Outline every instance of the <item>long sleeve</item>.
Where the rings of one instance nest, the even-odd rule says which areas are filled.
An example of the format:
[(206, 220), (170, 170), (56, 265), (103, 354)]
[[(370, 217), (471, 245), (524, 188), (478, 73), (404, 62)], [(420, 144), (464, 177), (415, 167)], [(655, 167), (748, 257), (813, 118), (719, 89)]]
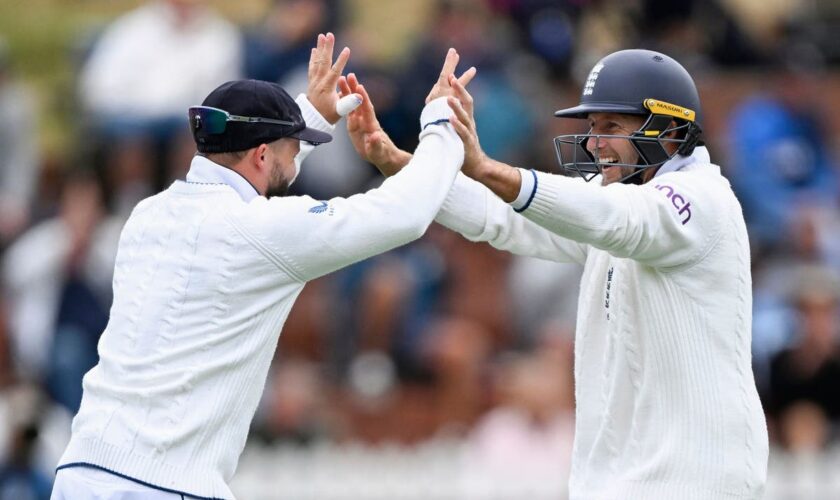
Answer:
[(417, 239), (424, 233), (438, 211), (463, 161), (463, 144), (446, 120), (451, 113), (445, 99), (441, 98), (428, 104), (422, 112), (420, 142), (411, 161), (399, 174), (385, 180), (379, 188), (347, 198), (336, 198), (326, 201), (319, 201), (307, 196), (266, 199), (258, 198), (249, 204), (243, 217), (231, 218), (246, 237), (254, 237), (254, 245), (259, 245), (270, 259), (298, 280), (307, 281)]
[[(296, 97), (295, 101), (298, 105), (307, 127), (314, 128), (323, 132), (332, 133), (336, 127), (329, 123), (318, 111), (307, 98), (306, 94), (302, 93)], [(301, 141), (299, 154), (294, 159), (299, 173), (303, 162), (308, 155), (313, 151), (316, 146), (305, 141)]]
[[(659, 176), (642, 186), (615, 184), (604, 187), (580, 182), (556, 175), (539, 174), (533, 202), (523, 213), (528, 219), (559, 235), (604, 250), (617, 257), (628, 258), (659, 268), (670, 268), (688, 265), (700, 259), (713, 245), (720, 235), (719, 222), (724, 213), (722, 207), (736, 207), (737, 203), (726, 181), (710, 181), (707, 177), (687, 170)], [(730, 198), (731, 203), (721, 203), (720, 198)], [(703, 165), (696, 168), (718, 168), (711, 165)]]
[(562, 262), (584, 263), (588, 246), (560, 236), (515, 212), (512, 207), (494, 195), (483, 185), (459, 173), (441, 209), (436, 218), (437, 222), (473, 241), (485, 241), (498, 249), (508, 251), (514, 254)]

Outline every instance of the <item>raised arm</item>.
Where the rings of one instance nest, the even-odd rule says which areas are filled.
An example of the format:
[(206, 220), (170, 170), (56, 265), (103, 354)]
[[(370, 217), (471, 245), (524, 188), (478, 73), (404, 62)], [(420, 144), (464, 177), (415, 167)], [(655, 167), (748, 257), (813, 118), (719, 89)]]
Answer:
[(410, 242), (423, 234), (439, 209), (462, 163), (463, 147), (460, 139), (448, 122), (452, 112), (445, 99), (453, 93), (446, 77), (454, 71), (458, 58), (458, 53), (450, 48), (440, 79), (431, 92), (420, 119), (420, 143), (410, 160), (400, 172), (388, 178), (379, 188), (354, 196), (321, 201), (306, 197), (273, 198), (269, 200), (258, 199), (247, 206), (247, 216), (235, 219), (248, 221), (239, 225), (244, 237), (254, 239), (278, 265), (300, 281), (307, 281), (355, 262)]
[[(703, 255), (715, 241), (723, 216), (720, 212), (720, 198), (734, 199), (728, 186), (714, 181), (715, 177), (686, 172), (670, 173), (642, 186), (614, 184), (605, 187), (573, 178), (518, 169), (487, 157), (480, 148), (468, 93), (456, 80), (451, 79), (458, 99), (449, 99), (455, 114), (450, 122), (464, 141), (465, 157), (462, 172), (485, 186), (511, 205), (531, 222), (560, 237), (604, 250), (619, 257), (631, 258), (655, 267), (667, 268), (689, 264)], [(694, 207), (703, 206), (704, 210), (691, 213), (692, 202)]]
[[(512, 207), (490, 192), (487, 188), (459, 173), (437, 217), (436, 221), (474, 241), (485, 241), (499, 249), (522, 255), (566, 262), (584, 262), (586, 254), (586, 246), (559, 236), (520, 216)], [(351, 73), (347, 78), (338, 80), (342, 95), (349, 95), (354, 92), (363, 96), (364, 102), (356, 111), (348, 116), (348, 131), (358, 154), (375, 165), (386, 177), (398, 172), (411, 160), (411, 154), (397, 148), (379, 124), (372, 101), (363, 87)], [(488, 159), (479, 146), (472, 116), (472, 99), (464, 87), (475, 75), (475, 68), (471, 68), (460, 77), (450, 76), (449, 82), (455, 96), (449, 98), (448, 103), (454, 110), (469, 114), (469, 119), (457, 120), (457, 113), (452, 118), (453, 127), (462, 123), (472, 123), (470, 134), (460, 134), (465, 141), (465, 167), (469, 162), (474, 171), (476, 163)], [(515, 185), (509, 189), (519, 190), (519, 170), (510, 168), (515, 175)], [(463, 100), (465, 104), (459, 108), (454, 107)]]

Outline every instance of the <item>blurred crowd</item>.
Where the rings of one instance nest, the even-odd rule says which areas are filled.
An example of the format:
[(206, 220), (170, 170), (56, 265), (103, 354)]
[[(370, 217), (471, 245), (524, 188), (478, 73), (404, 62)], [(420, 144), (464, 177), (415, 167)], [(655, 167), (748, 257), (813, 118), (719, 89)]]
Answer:
[[(353, 50), (348, 70), (356, 73), (373, 98), (382, 124), (398, 145), (411, 151), (417, 141), (419, 111), (449, 46), (459, 49), (463, 69), (475, 64), (479, 72), (473, 83), (478, 132), (486, 153), (500, 160), (559, 174), (551, 138), (575, 130), (577, 124), (552, 118), (552, 111), (576, 102), (585, 72), (603, 55), (622, 48), (647, 47), (673, 55), (695, 75), (703, 98), (705, 132), (714, 162), (721, 164), (743, 204), (753, 248), (754, 311), (753, 336), (754, 369), (774, 445), (792, 454), (818, 454), (837, 442), (840, 419), (840, 315), (840, 179), (838, 141), (840, 38), (840, 9), (834, 1), (700, 0), (446, 0), (405, 2), (409, 39), (388, 39), (363, 24), (379, 3), (332, 0), (268, 0), (258, 21), (238, 26), (201, 0), (151, 0), (89, 33), (66, 55), (75, 62), (73, 149), (48, 156), (39, 146), (38, 106), (6, 43), (0, 44), (0, 500), (48, 498), (54, 465), (68, 438), (70, 421), (81, 400), (81, 376), (97, 362), (96, 343), (108, 320), (113, 264), (121, 226), (136, 203), (184, 176), (194, 150), (185, 111), (222, 82), (243, 77), (278, 81), (293, 95), (305, 90), (309, 50), (319, 32), (331, 31)], [(567, 469), (574, 427), (572, 357), (579, 268), (507, 255), (434, 225), (419, 241), (308, 284), (285, 326), (251, 435), (254, 444), (310, 446), (321, 442), (413, 445), (444, 436), (461, 439), (489, 474), (549, 474)], [(314, 151), (292, 189), (319, 198), (351, 195), (382, 182), (375, 169), (357, 157), (340, 123), (333, 142)]]

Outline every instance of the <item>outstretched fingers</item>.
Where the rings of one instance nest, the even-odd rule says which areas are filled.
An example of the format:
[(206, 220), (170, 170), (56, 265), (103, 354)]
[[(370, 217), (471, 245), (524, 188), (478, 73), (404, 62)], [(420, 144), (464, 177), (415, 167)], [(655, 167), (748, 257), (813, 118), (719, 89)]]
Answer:
[(326, 43), (326, 36), (323, 34), (319, 33), (317, 40), (316, 49), (318, 50), (319, 56), (323, 49)]
[(351, 89), (346, 77), (342, 75), (339, 77), (338, 82), (339, 93), (341, 97), (344, 97), (353, 93), (355, 93)]
[(311, 49), (308, 70), (308, 76), (310, 81), (320, 72), (321, 68), (324, 64), (324, 48), (326, 41), (326, 36), (322, 34), (318, 34), (316, 43), (316, 47)]
[(378, 121), (376, 117), (374, 106), (370, 97), (363, 85), (359, 84), (356, 88), (356, 93), (362, 96), (363, 102), (355, 111), (366, 124), (373, 128), (378, 128)]
[(450, 118), (450, 123), (454, 129), (466, 146), (471, 139), (471, 133), (469, 128), (462, 122), (457, 118), (457, 115), (452, 115)]
[[(450, 77), (449, 82), (455, 92), (455, 95), (463, 106), (467, 113), (472, 114), (473, 110), (473, 99), (462, 83), (462, 79), (466, 76), (468, 76), (469, 70), (459, 79), (452, 76)], [(466, 79), (468, 83), (476, 73), (473, 70), (473, 74)], [(474, 67), (469, 69), (474, 70)]]
[(460, 100), (454, 97), (448, 97), (447, 101), (450, 107), (454, 111), (454, 116), (458, 121), (469, 129), (473, 129), (473, 122), (471, 117), (467, 110), (465, 109)]
[(347, 77), (347, 81), (352, 91), (355, 92), (356, 87), (359, 85), (359, 82), (355, 74), (356, 73), (350, 73)]
[(348, 47), (344, 47), (340, 53), (335, 63), (331, 68), (334, 73), (338, 75), (341, 75), (349, 59), (350, 55), (350, 50)]
[(328, 64), (332, 64), (335, 40), (335, 36), (329, 31), (325, 36), (323, 51), (323, 55)]
[(446, 82), (450, 75), (454, 73), (455, 69), (457, 66), (460, 56), (454, 48), (450, 48), (447, 53), (443, 66), (442, 70), (439, 77), (439, 82), (443, 83)]
[(471, 67), (464, 72), (461, 76), (457, 78), (458, 83), (463, 87), (466, 87), (471, 81), (474, 77), (476, 75), (477, 71), (475, 67)]

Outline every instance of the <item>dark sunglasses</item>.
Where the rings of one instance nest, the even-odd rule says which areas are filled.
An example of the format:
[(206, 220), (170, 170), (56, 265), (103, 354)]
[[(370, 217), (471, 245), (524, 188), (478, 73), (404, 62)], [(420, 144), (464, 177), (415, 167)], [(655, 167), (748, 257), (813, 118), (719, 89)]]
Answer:
[(208, 134), (221, 134), (225, 131), (227, 122), (266, 123), (290, 126), (296, 126), (297, 124), (293, 122), (259, 117), (252, 117), (233, 115), (224, 110), (216, 108), (204, 106), (194, 106), (189, 109), (189, 119), (193, 131), (201, 131)]

